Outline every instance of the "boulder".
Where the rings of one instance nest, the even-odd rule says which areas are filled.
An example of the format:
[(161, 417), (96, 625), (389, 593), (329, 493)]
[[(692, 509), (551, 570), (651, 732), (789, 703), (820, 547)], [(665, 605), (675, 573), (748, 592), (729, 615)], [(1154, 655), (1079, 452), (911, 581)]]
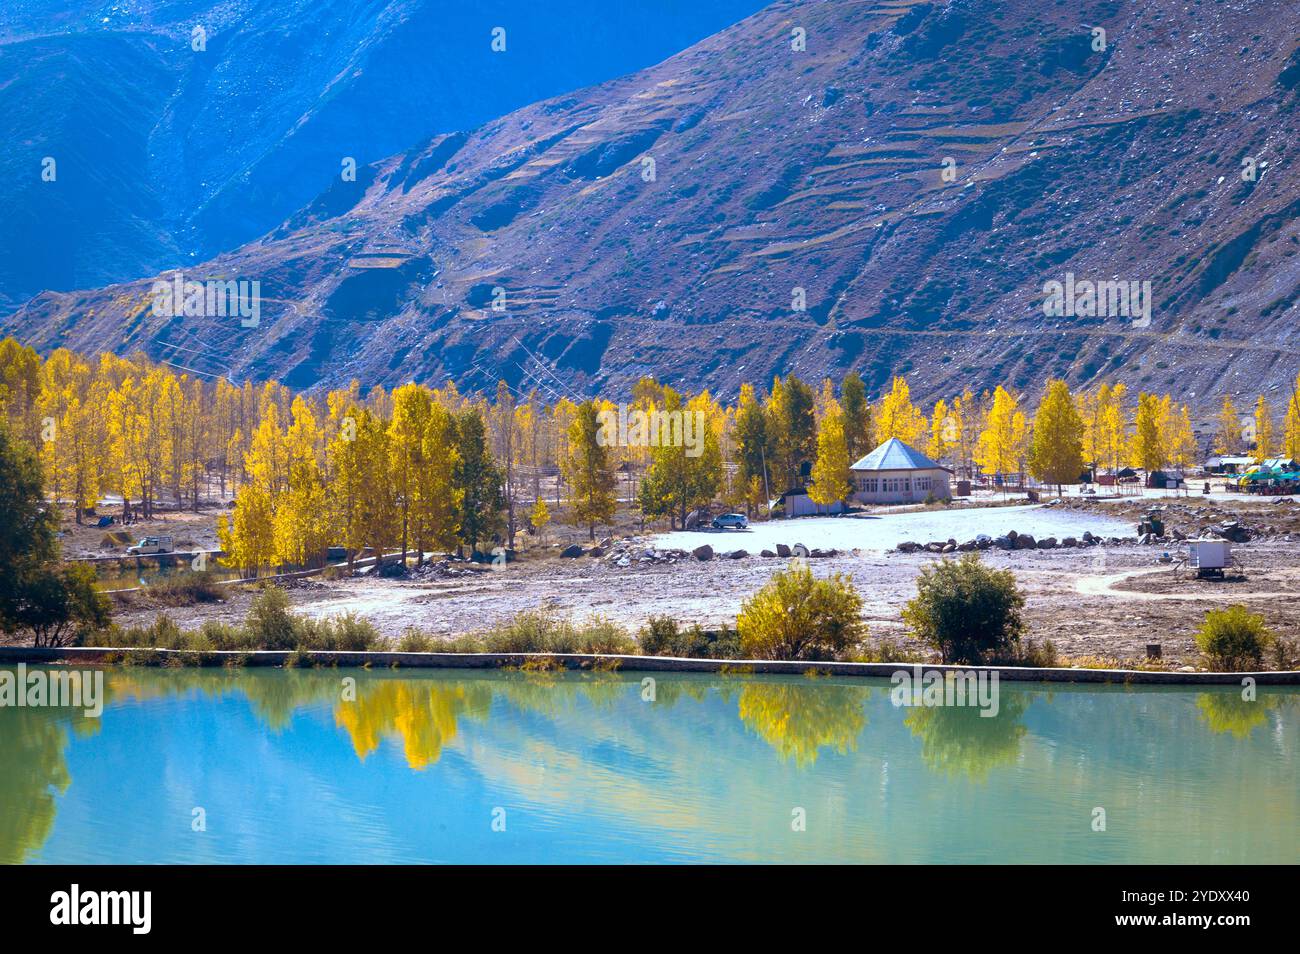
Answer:
[(1079, 545), (1078, 540), (1072, 536), (1068, 536), (1060, 541), (1060, 546), (1067, 548), (1074, 548)]
[(1034, 536), (1027, 534), (1015, 534), (1014, 539), (1015, 549), (1031, 549), (1036, 547), (1036, 542)]
[(914, 541), (905, 541), (898, 544), (896, 548), (899, 552), (908, 553), (914, 552), (923, 548), (921, 544)]
[(740, 559), (748, 557), (747, 551), (743, 549), (738, 549), (727, 554), (727, 557), (731, 559)]
[(1015, 544), (1014, 539), (1009, 536), (999, 536), (994, 541), (994, 546), (1002, 550), (1010, 550), (1015, 548)]
[(760, 555), (765, 558), (773, 558), (777, 556), (776, 552), (769, 549), (763, 549)]
[(941, 553), (945, 544), (936, 541), (933, 541), (925, 545), (925, 551), (933, 553)]
[(951, 541), (943, 545), (940, 552), (945, 553), (945, 554), (955, 552), (957, 549), (957, 545)]
[(709, 545), (705, 544), (698, 547), (691, 551), (693, 557), (700, 561), (707, 561), (712, 559), (714, 555), (713, 548)]
[(777, 557), (786, 558), (791, 557), (792, 553), (791, 548), (787, 545), (779, 543), (776, 546)]
[(1046, 550), (1055, 548), (1057, 544), (1056, 538), (1050, 536), (1037, 541), (1037, 548), (1041, 550)]
[(810, 554), (809, 549), (800, 543), (796, 543), (792, 549), (793, 556), (803, 558), (808, 558)]
[(564, 558), (574, 558), (582, 556), (584, 552), (583, 546), (577, 544), (573, 544), (561, 551), (560, 556)]
[(599, 558), (605, 555), (605, 549), (600, 546), (594, 546), (587, 553), (587, 557)]

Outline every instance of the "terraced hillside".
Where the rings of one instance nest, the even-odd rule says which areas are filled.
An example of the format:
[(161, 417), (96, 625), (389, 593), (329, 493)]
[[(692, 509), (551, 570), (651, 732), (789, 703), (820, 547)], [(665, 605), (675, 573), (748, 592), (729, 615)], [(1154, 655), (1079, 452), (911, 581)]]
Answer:
[[(430, 135), (484, 122), (530, 102), (648, 65), (762, 7), (762, 0), (652, 0), (612, 5), (604, 0), (477, 0), (473, 4), (440, 0), (7, 0), (0, 8), (0, 204), (0, 313), (44, 289), (68, 290), (132, 278), (181, 263), (193, 263), (256, 238), (308, 202), (340, 174), (344, 156), (364, 164), (426, 140)], [(492, 51), (492, 29), (504, 28), (505, 52)], [(46, 157), (56, 160), (54, 183), (41, 178)]]
[[(1121, 367), (1130, 384), (1173, 389), (1192, 400), (1290, 382), (1300, 365), (1296, 327), (1300, 264), (1300, 196), (1292, 156), (1300, 137), (1300, 11), (1279, 0), (1044, 3), (1040, 0), (830, 0), (820, 3), (780, 2), (655, 67), (623, 79), (524, 108), (472, 132), (447, 135), (366, 168), (355, 183), (340, 181), (266, 237), (185, 274), (261, 280), (262, 324), (246, 330), (230, 319), (156, 317), (145, 304), (153, 278), (95, 291), (39, 296), (7, 324), (40, 346), (145, 351), (207, 373), (280, 377), (297, 386), (451, 378), (473, 388), (504, 380), (553, 392), (618, 394), (644, 373), (733, 395), (740, 382), (793, 371), (812, 378), (856, 368), (877, 385), (890, 373), (909, 372), (920, 397), (1007, 381), (1032, 390), (1049, 372), (1083, 383)], [(1044, 317), (1044, 284), (1077, 277), (1152, 282), (1150, 324), (1123, 317)]]

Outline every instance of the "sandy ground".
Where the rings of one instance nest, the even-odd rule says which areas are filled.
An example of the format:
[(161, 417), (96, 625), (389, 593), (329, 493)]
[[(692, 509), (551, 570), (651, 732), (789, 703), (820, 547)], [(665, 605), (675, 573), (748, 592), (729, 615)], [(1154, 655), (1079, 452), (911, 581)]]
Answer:
[[(762, 585), (783, 561), (750, 556), (746, 559), (650, 565), (640, 568), (619, 568), (605, 561), (546, 559), (424, 583), (376, 580), (302, 581), (289, 591), (298, 611), (314, 618), (354, 611), (395, 637), (410, 625), (435, 635), (475, 632), (526, 609), (547, 608), (578, 619), (598, 613), (636, 630), (650, 615), (663, 614), (709, 626), (732, 623), (743, 599)], [(1238, 601), (1263, 614), (1277, 631), (1293, 636), (1300, 627), (1300, 542), (1241, 544), (1233, 550), (1245, 569), (1225, 582), (1198, 581), (1158, 563), (1162, 549), (1134, 545), (1075, 550), (988, 552), (985, 557), (992, 565), (1013, 570), (1026, 596), (1031, 637), (1051, 640), (1064, 655), (1142, 659), (1147, 643), (1160, 642), (1168, 665), (1194, 664), (1197, 658), (1191, 636), (1207, 609)], [(818, 575), (839, 571), (852, 579), (864, 598), (864, 613), (873, 637), (907, 641), (899, 615), (902, 604), (914, 594), (916, 573), (934, 554), (861, 554), (813, 560)], [(184, 626), (215, 618), (233, 622), (243, 618), (252, 594), (234, 587), (226, 603), (166, 610)], [(158, 608), (139, 605), (118, 608), (115, 616), (121, 624), (149, 622)]]
[[(918, 570), (939, 557), (926, 552), (905, 554), (887, 549), (902, 541), (959, 540), (1014, 530), (1036, 534), (1134, 536), (1136, 520), (1153, 506), (1163, 505), (1166, 527), (1194, 537), (1204, 527), (1235, 519), (1256, 532), (1256, 539), (1232, 549), (1241, 566), (1224, 581), (1200, 581), (1159, 561), (1164, 552), (1177, 559), (1183, 551), (1179, 545), (1145, 546), (1129, 543), (1081, 549), (985, 552), (987, 562), (1013, 570), (1026, 596), (1031, 638), (1052, 641), (1064, 655), (1142, 660), (1147, 643), (1160, 643), (1169, 666), (1196, 663), (1192, 635), (1208, 609), (1239, 602), (1264, 615), (1274, 629), (1293, 640), (1300, 631), (1300, 501), (1216, 493), (1185, 496), (1150, 495), (1098, 501), (1074, 496), (1049, 507), (1028, 508), (1020, 501), (992, 498), (965, 502), (951, 509), (886, 510), (852, 517), (756, 522), (750, 532), (684, 532), (637, 535), (637, 521), (624, 510), (612, 534), (616, 541), (639, 539), (638, 547), (693, 547), (707, 541), (717, 552), (743, 548), (750, 552), (744, 559), (682, 560), (674, 563), (633, 561), (625, 568), (608, 559), (557, 557), (560, 544), (588, 538), (585, 528), (553, 526), (545, 546), (527, 545), (519, 562), (498, 568), (456, 563), (452, 573), (422, 581), (301, 579), (288, 588), (297, 611), (316, 618), (354, 611), (395, 639), (408, 627), (446, 635), (477, 632), (529, 609), (548, 609), (577, 619), (600, 613), (636, 631), (651, 615), (662, 614), (711, 627), (733, 625), (742, 601), (761, 586), (784, 561), (757, 555), (778, 542), (839, 549), (838, 555), (810, 561), (817, 575), (839, 572), (849, 576), (860, 591), (872, 637), (907, 642), (899, 611), (914, 594)], [(162, 610), (188, 628), (211, 618), (235, 623), (244, 617), (253, 594), (243, 586), (229, 586), (223, 603), (164, 608), (139, 595), (115, 602), (114, 618), (121, 625), (147, 624)], [(196, 514), (172, 512), (125, 529), (134, 537), (161, 532), (176, 536), (178, 548), (215, 549), (215, 509)], [(64, 551), (69, 557), (105, 556), (123, 551), (103, 546), (104, 530), (65, 523)]]

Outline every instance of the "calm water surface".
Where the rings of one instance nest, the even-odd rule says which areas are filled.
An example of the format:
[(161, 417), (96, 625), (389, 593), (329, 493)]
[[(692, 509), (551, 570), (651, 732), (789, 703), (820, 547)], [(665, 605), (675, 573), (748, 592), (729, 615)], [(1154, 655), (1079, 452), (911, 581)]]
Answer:
[[(1300, 862), (1300, 693), (1262, 689), (1257, 702), (1243, 702), (1235, 689), (1001, 686), (1000, 712), (991, 719), (970, 708), (905, 709), (892, 705), (887, 681), (656, 674), (652, 694), (639, 674), (599, 674), (119, 669), (107, 671), (108, 704), (98, 720), (66, 710), (0, 708), (0, 862), (462, 863), (667, 862)], [(1105, 809), (1105, 831), (1092, 830), (1096, 808)], [(195, 809), (202, 809), (207, 831), (194, 831)], [(799, 809), (807, 829), (792, 830)]]

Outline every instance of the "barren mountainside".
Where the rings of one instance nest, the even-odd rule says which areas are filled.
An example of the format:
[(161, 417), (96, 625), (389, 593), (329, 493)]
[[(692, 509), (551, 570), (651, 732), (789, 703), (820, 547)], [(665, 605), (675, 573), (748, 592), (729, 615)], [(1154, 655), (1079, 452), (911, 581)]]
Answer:
[[(40, 291), (82, 288), (133, 278), (182, 263), (193, 264), (256, 238), (307, 203), (340, 174), (344, 156), (362, 164), (391, 155), (438, 133), (479, 124), (530, 102), (647, 66), (759, 8), (763, 0), (648, 0), (612, 6), (602, 0), (474, 0), (73, 0), (8, 0), (0, 10), (0, 127), (6, 146), (0, 160), (0, 241), (8, 254), (0, 261), (0, 313)], [(507, 23), (505, 54), (491, 50), (492, 28)], [(54, 184), (39, 175), (46, 157), (58, 162)]]
[[(1033, 391), (1050, 374), (1080, 384), (1118, 373), (1133, 387), (1171, 389), (1196, 406), (1216, 395), (1288, 387), (1299, 369), (1300, 226), (1295, 151), (1300, 140), (1300, 9), (1282, 0), (1161, 0), (779, 2), (651, 69), (518, 110), (473, 131), (442, 135), (336, 183), (267, 236), (185, 272), (185, 277), (260, 280), (263, 312), (258, 328), (241, 328), (237, 318), (155, 316), (146, 301), (155, 276), (98, 290), (40, 294), (2, 326), (40, 348), (141, 350), (203, 373), (279, 378), (296, 387), (451, 378), (466, 387), (490, 387), (499, 377), (526, 388), (617, 397), (643, 374), (732, 396), (740, 384), (790, 372), (814, 379), (856, 368), (875, 390), (892, 373), (907, 372), (919, 398), (1005, 382)], [(1117, 316), (1044, 316), (1044, 285), (1067, 278), (1151, 282), (1150, 325)]]

